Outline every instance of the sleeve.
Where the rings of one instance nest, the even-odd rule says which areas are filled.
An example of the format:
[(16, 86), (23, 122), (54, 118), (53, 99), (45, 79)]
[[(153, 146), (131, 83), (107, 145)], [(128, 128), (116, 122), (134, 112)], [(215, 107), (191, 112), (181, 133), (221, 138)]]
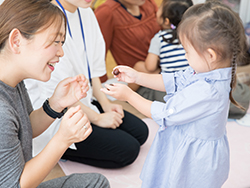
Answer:
[(13, 115), (9, 109), (4, 105), (0, 104), (0, 159), (0, 187), (19, 187), (19, 180), (23, 169), (25, 164), (20, 141), (18, 138), (18, 134), (17, 125), (15, 119), (13, 119)]
[(160, 54), (160, 48), (161, 46), (159, 38), (159, 33), (156, 33), (155, 35), (151, 40), (149, 48), (148, 53), (152, 53), (159, 56)]
[(97, 19), (103, 36), (106, 44), (106, 54), (110, 47), (110, 46), (112, 43), (113, 34), (114, 30), (113, 17), (112, 12), (111, 12), (109, 7), (104, 4), (102, 4), (95, 10), (95, 14)]
[(156, 101), (152, 103), (151, 110), (152, 118), (162, 127), (172, 126), (185, 124), (202, 118), (212, 114), (216, 112), (220, 103), (220, 98), (218, 93), (216, 89), (205, 81), (198, 81), (185, 88), (181, 91), (176, 93), (165, 102), (167, 103), (156, 102)]

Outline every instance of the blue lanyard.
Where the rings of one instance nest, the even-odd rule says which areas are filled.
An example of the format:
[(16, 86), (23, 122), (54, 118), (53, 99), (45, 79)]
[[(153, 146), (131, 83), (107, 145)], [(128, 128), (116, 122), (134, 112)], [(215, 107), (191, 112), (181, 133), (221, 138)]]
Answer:
[[(85, 50), (87, 63), (88, 69), (89, 83), (90, 81), (90, 83), (92, 87), (92, 82), (90, 69), (87, 53), (87, 51), (85, 39), (83, 27), (81, 16), (81, 15), (78, 7), (77, 9), (80, 22), (82, 37)], [(70, 37), (73, 39), (69, 23), (68, 18), (66, 12), (64, 8), (60, 2), (61, 1), (57, 0), (56, 1), (64, 13), (66, 18), (67, 24), (68, 29)]]

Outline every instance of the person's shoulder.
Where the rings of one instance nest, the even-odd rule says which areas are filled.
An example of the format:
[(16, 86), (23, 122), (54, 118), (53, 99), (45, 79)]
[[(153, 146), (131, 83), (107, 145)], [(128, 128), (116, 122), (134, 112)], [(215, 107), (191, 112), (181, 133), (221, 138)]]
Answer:
[(156, 33), (155, 34), (153, 38), (156, 39), (157, 37), (157, 39), (161, 37), (161, 33), (162, 31), (161, 30)]
[(89, 16), (90, 14), (90, 16), (94, 15), (94, 13), (91, 7), (85, 8), (81, 8), (79, 7), (80, 12), (82, 17), (83, 17), (84, 14), (85, 16), (88, 15)]
[(16, 128), (9, 126), (13, 123), (16, 122), (15, 115), (15, 111), (13, 107), (12, 105), (11, 107), (11, 102), (9, 101), (4, 100), (1, 96), (0, 98), (0, 132), (5, 132), (10, 130), (14, 130)]

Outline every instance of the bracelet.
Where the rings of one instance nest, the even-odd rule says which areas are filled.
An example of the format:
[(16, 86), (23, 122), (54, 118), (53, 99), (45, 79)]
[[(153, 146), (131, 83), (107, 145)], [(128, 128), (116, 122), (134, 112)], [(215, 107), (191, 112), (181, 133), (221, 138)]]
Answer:
[(49, 100), (47, 98), (46, 100), (43, 104), (43, 109), (46, 113), (47, 115), (54, 119), (56, 118), (60, 118), (66, 113), (67, 109), (67, 107), (61, 112), (59, 113), (55, 111), (51, 108), (49, 104)]

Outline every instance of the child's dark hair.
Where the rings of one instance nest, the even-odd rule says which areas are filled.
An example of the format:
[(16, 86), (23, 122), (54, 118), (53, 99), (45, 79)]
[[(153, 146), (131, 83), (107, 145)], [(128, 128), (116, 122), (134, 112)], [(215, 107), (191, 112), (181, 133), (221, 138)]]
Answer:
[(232, 71), (232, 75), (230, 97), (231, 102), (241, 109), (245, 109), (237, 103), (234, 99), (232, 95), (232, 91), (235, 87), (236, 83), (236, 64), (242, 63), (246, 60), (247, 44), (246, 36), (244, 32), (244, 28), (241, 20), (238, 15), (228, 7), (218, 1), (209, 1), (203, 4), (198, 4), (193, 6), (186, 11), (179, 26), (178, 31), (181, 40), (185, 40), (191, 44), (197, 52), (197, 53), (201, 55), (209, 48), (214, 50), (219, 58), (218, 61), (227, 60), (231, 62)]
[(162, 36), (163, 40), (168, 43), (173, 43), (174, 40), (177, 39), (177, 28), (180, 22), (185, 11), (193, 4), (191, 0), (163, 0), (161, 8), (162, 8), (162, 13), (161, 17), (162, 17), (164, 21), (167, 18), (173, 27), (172, 30), (172, 37), (167, 39)]

